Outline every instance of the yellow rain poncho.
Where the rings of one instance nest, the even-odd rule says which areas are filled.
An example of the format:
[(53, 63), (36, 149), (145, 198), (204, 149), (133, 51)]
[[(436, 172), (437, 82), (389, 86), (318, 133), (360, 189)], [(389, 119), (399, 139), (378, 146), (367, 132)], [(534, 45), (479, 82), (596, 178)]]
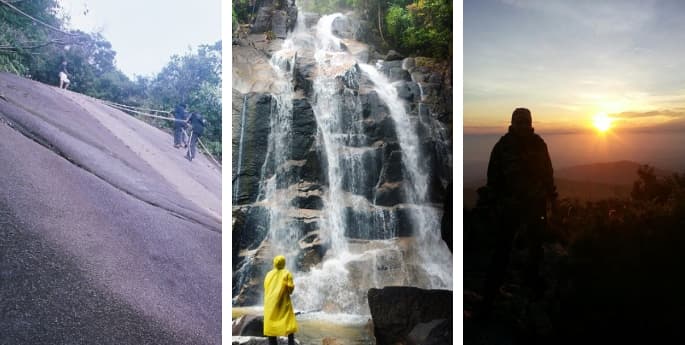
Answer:
[(280, 255), (275, 257), (273, 261), (274, 267), (266, 276), (264, 282), (264, 336), (285, 336), (289, 334), (297, 332), (297, 325), (290, 297), (295, 287), (291, 273), (285, 267), (285, 257)]

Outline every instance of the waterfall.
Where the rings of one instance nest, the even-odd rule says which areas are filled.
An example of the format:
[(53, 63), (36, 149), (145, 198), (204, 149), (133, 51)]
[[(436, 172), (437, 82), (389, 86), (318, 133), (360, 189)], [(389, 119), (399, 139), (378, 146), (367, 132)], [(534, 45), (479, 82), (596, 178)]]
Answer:
[(287, 190), (282, 187), (289, 184), (288, 177), (286, 172), (292, 144), (293, 98), (292, 73), (294, 64), (287, 51), (282, 51), (273, 55), (270, 61), (271, 67), (276, 71), (279, 78), (274, 81), (270, 119), (270, 131), (268, 151), (262, 170), (262, 177), (268, 177), (261, 186), (260, 194), (262, 202), (269, 210), (269, 232), (268, 237), (272, 246), (272, 251), (286, 256), (288, 267), (294, 269), (294, 260), (297, 250), (297, 241), (299, 237), (299, 230), (291, 225), (288, 220), (288, 215), (292, 208)]
[[(437, 205), (431, 204), (428, 191), (429, 177), (421, 151), (421, 142), (417, 133), (420, 123), (408, 113), (394, 86), (372, 66), (358, 60), (346, 47), (351, 43), (335, 36), (332, 31), (333, 22), (344, 15), (338, 13), (321, 17), (314, 27), (307, 30), (299, 14), (295, 29), (272, 56), (271, 64), (279, 77), (273, 90), (268, 150), (262, 169), (258, 204), (269, 209), (269, 253), (286, 255), (288, 269), (294, 272), (296, 288), (292, 297), (296, 310), (320, 310), (332, 313), (369, 314), (366, 296), (367, 288), (393, 285), (407, 285), (425, 288), (452, 288), (452, 257), (440, 237), (440, 212)], [(315, 148), (325, 168), (320, 186), (316, 187), (322, 202), (321, 209), (309, 210), (298, 209), (290, 202), (301, 192), (302, 180), (287, 169), (298, 163), (289, 159), (294, 140), (291, 126), (303, 115), (294, 110), (293, 101), (302, 99), (310, 105), (316, 124)], [(398, 142), (373, 141), (367, 134), (367, 114), (364, 108), (364, 99), (372, 90), (388, 111)], [(304, 216), (316, 220), (318, 237), (326, 250), (321, 262), (298, 272), (296, 263), (300, 254), (300, 239), (307, 232), (293, 222), (293, 218)], [(401, 202), (377, 204), (376, 191), (383, 181), (382, 170), (389, 164), (384, 161), (397, 152), (401, 181), (384, 181), (402, 191)], [(298, 61), (305, 61), (311, 81), (311, 90), (295, 90), (296, 77)], [(412, 233), (412, 238), (397, 238)]]
[(428, 168), (420, 165), (421, 159), (420, 144), (418, 134), (418, 126), (413, 123), (408, 115), (395, 87), (387, 78), (371, 65), (359, 63), (360, 68), (372, 81), (379, 96), (389, 108), (391, 116), (394, 122), (401, 148), (404, 171), (408, 174), (408, 182), (404, 186), (411, 204), (416, 205), (416, 212), (412, 213), (412, 218), (416, 223), (419, 254), (424, 259), (431, 282), (431, 287), (452, 288), (452, 262), (449, 250), (442, 241), (440, 235), (440, 216), (435, 208), (426, 205), (428, 193), (428, 177), (426, 172)]

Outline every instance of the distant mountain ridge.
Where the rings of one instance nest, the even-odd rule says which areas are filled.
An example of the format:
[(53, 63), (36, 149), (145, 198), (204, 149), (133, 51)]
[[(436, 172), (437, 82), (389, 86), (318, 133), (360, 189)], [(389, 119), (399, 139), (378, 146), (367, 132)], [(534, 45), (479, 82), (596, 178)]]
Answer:
[[(638, 179), (637, 171), (643, 164), (626, 160), (620, 161), (577, 165), (559, 169), (554, 171), (555, 182), (560, 198), (568, 198), (593, 201), (615, 197), (629, 197), (633, 183)], [(463, 200), (466, 207), (473, 207), (477, 201), (477, 188), (486, 185), (486, 176), (475, 179), (473, 173), (477, 168), (477, 164), (471, 161), (470, 170), (465, 163), (464, 178)], [(670, 176), (672, 172), (663, 169), (655, 168), (656, 175), (660, 177)]]
[[(614, 185), (632, 185), (638, 178), (637, 171), (642, 164), (631, 161), (623, 160), (621, 161), (578, 165), (560, 169), (555, 171), (555, 178), (578, 181)], [(671, 175), (673, 173), (664, 169), (655, 168), (656, 175), (662, 177)]]

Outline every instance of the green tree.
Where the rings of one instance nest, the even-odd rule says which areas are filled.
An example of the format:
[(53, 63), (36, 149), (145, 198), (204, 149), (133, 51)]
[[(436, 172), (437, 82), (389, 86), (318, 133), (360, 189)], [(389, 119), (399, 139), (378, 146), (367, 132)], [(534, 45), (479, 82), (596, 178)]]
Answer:
[(398, 1), (392, 4), (385, 15), (385, 21), (390, 42), (401, 51), (411, 54), (443, 58), (452, 55), (452, 2), (445, 0), (419, 0), (411, 3), (406, 3), (402, 1)]
[(671, 193), (674, 189), (674, 180), (669, 178), (657, 178), (654, 167), (645, 164), (644, 166), (640, 166), (637, 172), (639, 179), (634, 182), (631, 196), (634, 200), (641, 201), (647, 201), (664, 202), (669, 198)]
[[(189, 111), (196, 111), (202, 114), (208, 122), (205, 135), (203, 140), (212, 154), (221, 157), (221, 61), (222, 41), (209, 45), (202, 45), (198, 48), (197, 53), (189, 52), (182, 56), (176, 55), (172, 56), (170, 61), (157, 76), (147, 83), (147, 93), (150, 105), (156, 108), (170, 109), (180, 103), (186, 103)], [(171, 126), (170, 122), (164, 126)]]
[[(180, 102), (187, 103), (190, 110), (202, 113), (209, 122), (204, 140), (212, 154), (221, 156), (221, 41), (199, 47), (196, 53), (190, 52), (182, 56), (172, 56), (170, 61), (158, 75), (152, 78), (138, 78), (133, 82), (115, 66), (116, 53), (111, 44), (100, 33), (87, 33), (79, 31), (66, 31), (65, 24), (69, 19), (59, 17), (59, 0), (49, 0), (15, 1), (9, 0), (10, 6), (0, 2), (0, 70), (28, 77), (47, 84), (56, 85), (63, 60), (67, 62), (71, 90), (105, 100), (136, 106), (146, 106), (158, 109), (171, 109)], [(171, 123), (161, 120), (151, 121), (159, 127), (169, 127)], [(242, 10), (246, 10), (248, 5), (256, 5), (255, 1), (241, 0)]]
[(71, 35), (58, 31), (63, 25), (63, 20), (57, 17), (59, 6), (58, 0), (36, 0), (32, 1), (9, 1), (8, 4), (0, 3), (0, 70), (22, 75), (30, 74), (29, 65), (35, 56), (47, 47), (58, 45), (64, 45), (75, 39)]

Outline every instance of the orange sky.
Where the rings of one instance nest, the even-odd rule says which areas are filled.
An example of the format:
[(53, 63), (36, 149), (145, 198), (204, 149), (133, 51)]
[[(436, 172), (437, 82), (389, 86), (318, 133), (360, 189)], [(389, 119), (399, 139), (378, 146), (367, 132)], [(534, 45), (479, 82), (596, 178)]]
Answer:
[(613, 131), (651, 127), (668, 128), (685, 125), (685, 47), (681, 43), (685, 37), (685, 23), (676, 14), (685, 12), (685, 2), (665, 0), (657, 3), (637, 1), (572, 2), (568, 1), (485, 0), (481, 1), (466, 0), (464, 6), (464, 133), (495, 132), (506, 130), (513, 109), (521, 106), (531, 109), (536, 130), (543, 132), (589, 130), (593, 129), (593, 117), (602, 112), (612, 119)]

